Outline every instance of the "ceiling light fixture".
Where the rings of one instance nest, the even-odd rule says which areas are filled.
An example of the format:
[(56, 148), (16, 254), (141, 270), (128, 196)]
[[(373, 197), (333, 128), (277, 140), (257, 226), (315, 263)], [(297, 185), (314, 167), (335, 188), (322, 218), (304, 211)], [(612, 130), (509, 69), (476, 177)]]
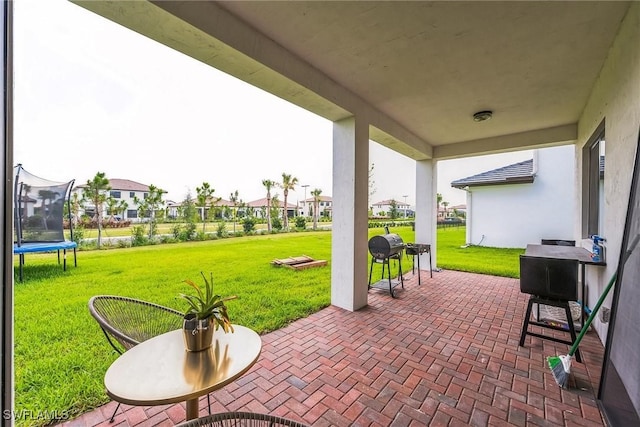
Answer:
[(486, 121), (492, 118), (492, 111), (488, 110), (484, 111), (476, 112), (473, 116), (473, 120), (476, 122), (481, 122)]

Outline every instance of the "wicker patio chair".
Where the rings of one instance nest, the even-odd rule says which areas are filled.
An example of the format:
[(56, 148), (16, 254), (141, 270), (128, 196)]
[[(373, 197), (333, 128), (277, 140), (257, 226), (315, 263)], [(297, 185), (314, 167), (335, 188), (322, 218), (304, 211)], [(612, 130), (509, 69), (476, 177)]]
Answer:
[(177, 425), (177, 427), (196, 427), (200, 426), (221, 427), (308, 427), (307, 425), (288, 419), (270, 415), (245, 412), (226, 412), (224, 413), (219, 413), (191, 420)]
[(100, 295), (92, 297), (89, 301), (89, 311), (101, 328), (111, 346), (120, 354), (140, 343), (156, 336), (182, 327), (184, 314), (176, 310), (148, 302), (126, 297), (116, 296)]
[[(118, 296), (100, 295), (90, 298), (88, 305), (90, 313), (100, 326), (107, 340), (117, 353), (121, 354), (142, 342), (156, 336), (183, 327), (183, 313), (161, 305), (126, 297)], [(119, 403), (109, 421), (112, 422), (120, 405)], [(209, 395), (206, 396), (209, 402)]]

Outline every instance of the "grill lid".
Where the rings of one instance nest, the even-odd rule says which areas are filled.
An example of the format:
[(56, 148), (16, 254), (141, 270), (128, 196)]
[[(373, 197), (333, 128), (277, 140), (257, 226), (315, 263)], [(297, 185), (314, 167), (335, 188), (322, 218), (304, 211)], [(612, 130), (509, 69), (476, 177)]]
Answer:
[(393, 233), (375, 236), (374, 236), (369, 240), (368, 245), (369, 250), (372, 256), (377, 259), (386, 259), (403, 251), (404, 245), (402, 238), (398, 235)]

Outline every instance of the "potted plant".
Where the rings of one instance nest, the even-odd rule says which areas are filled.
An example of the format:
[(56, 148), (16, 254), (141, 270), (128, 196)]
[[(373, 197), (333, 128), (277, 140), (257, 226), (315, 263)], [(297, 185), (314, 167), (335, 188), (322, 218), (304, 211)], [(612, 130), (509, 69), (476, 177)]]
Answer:
[(209, 280), (201, 271), (204, 282), (204, 289), (193, 281), (188, 279), (184, 281), (196, 291), (196, 294), (192, 295), (180, 293), (179, 296), (187, 301), (188, 305), (185, 315), (183, 327), (186, 347), (188, 351), (200, 351), (211, 347), (214, 331), (220, 328), (225, 332), (234, 332), (225, 303), (228, 301), (236, 298), (236, 296), (222, 297), (214, 293), (213, 288), (213, 277), (211, 272)]

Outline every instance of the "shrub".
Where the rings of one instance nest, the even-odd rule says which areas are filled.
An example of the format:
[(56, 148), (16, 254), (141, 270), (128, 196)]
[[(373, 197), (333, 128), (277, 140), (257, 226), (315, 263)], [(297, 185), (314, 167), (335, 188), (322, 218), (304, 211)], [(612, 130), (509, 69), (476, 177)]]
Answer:
[(196, 224), (192, 222), (186, 224), (182, 232), (181, 233), (179, 240), (184, 241), (189, 241), (194, 240), (196, 233)]
[(131, 246), (142, 246), (148, 244), (148, 239), (146, 235), (144, 226), (140, 225), (132, 227), (132, 233)]
[(216, 236), (220, 238), (225, 237), (226, 237), (228, 233), (227, 234), (226, 226), (226, 222), (222, 221), (218, 223), (216, 232)]
[(297, 216), (295, 219), (295, 227), (300, 230), (302, 230), (306, 229), (306, 220), (304, 216)]
[(161, 236), (160, 239), (160, 243), (176, 243), (180, 241), (174, 236)]
[(245, 234), (251, 234), (255, 229), (255, 225), (256, 221), (254, 217), (247, 217), (245, 218), (244, 218), (242, 223)]
[(130, 247), (131, 243), (132, 242), (125, 239), (119, 239), (117, 242), (117, 247), (120, 248), (126, 248)]
[(175, 224), (172, 228), (172, 234), (175, 239), (179, 241), (182, 234), (183, 228), (180, 224)]
[(271, 219), (272, 225), (272, 229), (274, 230), (281, 231), (283, 227), (283, 225), (281, 219), (278, 217), (274, 217)]
[(76, 226), (78, 227), (74, 227), (73, 232), (73, 241), (80, 245), (83, 240), (85, 231), (84, 227), (80, 225)]
[(44, 228), (44, 218), (40, 215), (32, 215), (26, 219), (26, 226), (30, 228), (35, 228), (40, 227)]

